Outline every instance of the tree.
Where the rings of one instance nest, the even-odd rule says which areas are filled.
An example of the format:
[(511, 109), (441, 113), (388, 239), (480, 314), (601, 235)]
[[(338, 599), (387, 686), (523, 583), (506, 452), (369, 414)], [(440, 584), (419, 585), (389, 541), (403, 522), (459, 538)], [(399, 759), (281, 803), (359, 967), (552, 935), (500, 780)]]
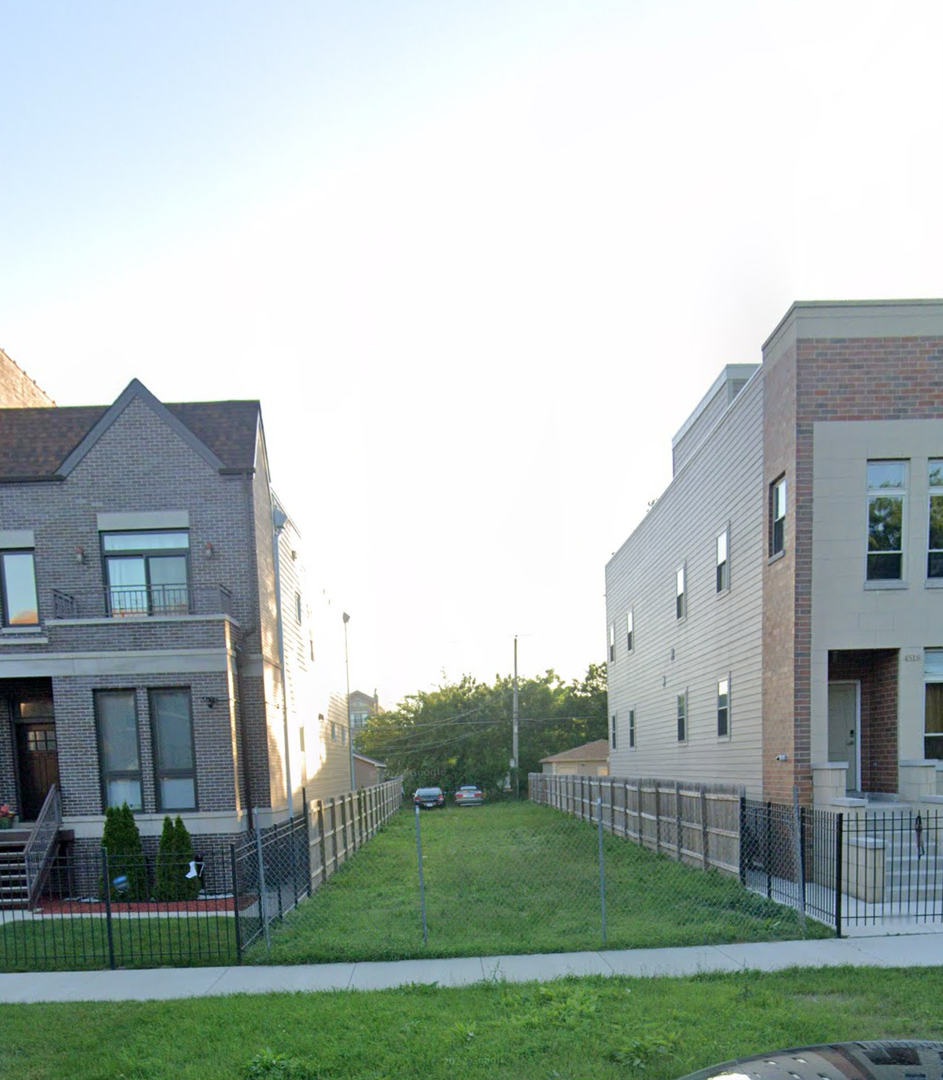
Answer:
[(120, 807), (109, 807), (106, 812), (101, 846), (107, 851), (109, 882), (101, 881), (102, 895), (107, 889), (111, 900), (141, 901), (148, 899), (147, 877), (139, 831), (130, 808), (126, 802)]
[(199, 894), (201, 883), (199, 877), (188, 878), (187, 874), (194, 857), (191, 837), (179, 815), (174, 822), (165, 815), (158, 848), (155, 881), (155, 898), (164, 901), (177, 901), (193, 899)]
[[(459, 682), (409, 696), (395, 709), (369, 719), (361, 732), (362, 751), (387, 762), (392, 770), (403, 775), (407, 790), (432, 782), (452, 791), (463, 783), (476, 782), (493, 795), (504, 791), (505, 782), (511, 770), (513, 680), (511, 676), (496, 677), (493, 687), (481, 683), (467, 675)], [(608, 735), (605, 665), (591, 664), (583, 681), (564, 682), (552, 669), (539, 678), (519, 679), (519, 752), (521, 776), (539, 770), (541, 758)]]

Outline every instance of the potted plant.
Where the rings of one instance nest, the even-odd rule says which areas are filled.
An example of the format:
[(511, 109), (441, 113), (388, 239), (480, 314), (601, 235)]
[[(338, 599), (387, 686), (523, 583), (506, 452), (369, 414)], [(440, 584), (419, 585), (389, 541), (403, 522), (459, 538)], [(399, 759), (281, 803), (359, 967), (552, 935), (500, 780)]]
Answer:
[(15, 813), (11, 808), (7, 802), (0, 805), (0, 829), (12, 829), (16, 817)]

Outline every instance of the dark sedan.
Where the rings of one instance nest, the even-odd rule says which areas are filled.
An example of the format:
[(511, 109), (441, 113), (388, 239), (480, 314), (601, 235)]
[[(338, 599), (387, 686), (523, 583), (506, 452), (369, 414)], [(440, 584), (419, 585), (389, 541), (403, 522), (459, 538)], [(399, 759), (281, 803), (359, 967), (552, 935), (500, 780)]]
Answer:
[(413, 798), (414, 804), (422, 808), (430, 808), (444, 807), (445, 803), (445, 796), (443, 790), (439, 787), (420, 787), (414, 794)]

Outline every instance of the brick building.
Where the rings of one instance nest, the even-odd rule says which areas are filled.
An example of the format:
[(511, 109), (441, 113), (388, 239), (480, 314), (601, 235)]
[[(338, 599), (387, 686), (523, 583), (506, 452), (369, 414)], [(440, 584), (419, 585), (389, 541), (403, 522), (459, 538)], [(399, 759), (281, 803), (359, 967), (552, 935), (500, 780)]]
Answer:
[(111, 406), (0, 408), (0, 802), (10, 802), (24, 822), (34, 820), (52, 783), (61, 793), (62, 821), (79, 842), (98, 843), (106, 807), (126, 801), (135, 810), (142, 837), (158, 836), (164, 813), (180, 814), (193, 835), (220, 837), (301, 812), (302, 796), (327, 797), (350, 789), (341, 620), (319, 590), (308, 590), (298, 532), (272, 491), (258, 401), (162, 403), (135, 379)]
[(764, 345), (762, 365), (728, 365), (673, 441), (673, 480), (606, 568), (611, 773), (616, 776), (649, 776), (744, 785), (750, 794), (789, 803), (795, 787), (803, 804), (861, 806), (865, 801), (934, 803), (943, 737), (943, 301), (795, 303)]

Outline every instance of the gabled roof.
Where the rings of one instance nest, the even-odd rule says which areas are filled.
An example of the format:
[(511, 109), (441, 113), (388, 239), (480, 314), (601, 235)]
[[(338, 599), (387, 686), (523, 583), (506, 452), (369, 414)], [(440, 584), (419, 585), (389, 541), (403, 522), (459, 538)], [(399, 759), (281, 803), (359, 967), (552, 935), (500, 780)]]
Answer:
[(256, 444), (260, 421), (260, 404), (255, 401), (192, 402), (164, 405), (135, 378), (111, 406), (63, 407), (0, 409), (0, 481), (59, 479), (68, 474), (135, 398), (149, 407), (216, 469), (243, 471), (252, 470), (256, 464)]
[(609, 745), (607, 739), (600, 739), (582, 745), (563, 752), (540, 759), (541, 763), (573, 761), (603, 761), (608, 759)]

